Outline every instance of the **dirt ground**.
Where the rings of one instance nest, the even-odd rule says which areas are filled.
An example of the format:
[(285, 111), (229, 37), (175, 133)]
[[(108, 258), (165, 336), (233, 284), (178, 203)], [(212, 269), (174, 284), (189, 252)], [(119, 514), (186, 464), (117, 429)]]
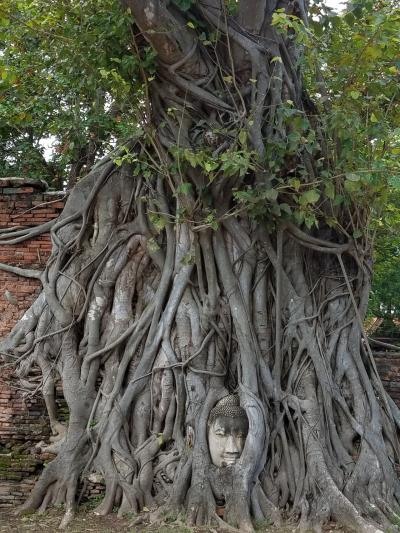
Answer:
[[(178, 519), (171, 517), (166, 517), (156, 525), (134, 525), (135, 518), (118, 519), (115, 513), (105, 517), (99, 517), (93, 514), (90, 509), (80, 509), (74, 520), (67, 529), (67, 533), (82, 533), (86, 532), (107, 533), (203, 533), (228, 533), (229, 529), (207, 527), (201, 528), (190, 528), (186, 526)], [(53, 533), (57, 531), (62, 515), (62, 511), (56, 511), (52, 510), (40, 516), (35, 514), (19, 517), (10, 512), (0, 512), (0, 533)], [(275, 527), (265, 524), (256, 524), (256, 533), (293, 533), (297, 530), (294, 525), (289, 524), (283, 527)], [(332, 524), (323, 529), (325, 533), (347, 533), (344, 529)]]

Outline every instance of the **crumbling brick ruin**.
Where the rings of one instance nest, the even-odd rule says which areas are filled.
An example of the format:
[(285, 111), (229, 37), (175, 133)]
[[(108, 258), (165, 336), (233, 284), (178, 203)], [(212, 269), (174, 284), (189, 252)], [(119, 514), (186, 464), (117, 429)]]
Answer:
[[(13, 376), (12, 369), (2, 364), (0, 368), (0, 508), (15, 506), (23, 501), (32, 488), (36, 475), (42, 469), (44, 462), (50, 458), (44, 454), (36, 453), (35, 444), (49, 436), (49, 427), (43, 402), (39, 395), (27, 395)], [(64, 193), (47, 191), (46, 183), (26, 180), (19, 178), (0, 179), (0, 229), (19, 226), (23, 227), (41, 224), (57, 217), (64, 206)], [(0, 270), (0, 337), (6, 335), (32, 302), (39, 290), (40, 281), (33, 279), (25, 278)], [(44, 235), (15, 245), (1, 246), (0, 251), (0, 262), (25, 268), (42, 269), (50, 253), (51, 247), (49, 235)]]

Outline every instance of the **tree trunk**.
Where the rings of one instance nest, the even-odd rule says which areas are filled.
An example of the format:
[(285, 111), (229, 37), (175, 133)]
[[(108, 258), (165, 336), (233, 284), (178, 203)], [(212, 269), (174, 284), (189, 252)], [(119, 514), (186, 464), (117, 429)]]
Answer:
[[(185, 12), (173, 3), (129, 0), (128, 5), (142, 34), (157, 52), (157, 73), (153, 81), (144, 80), (145, 104), (139, 119), (145, 133), (120, 150), (118, 165), (107, 157), (73, 188), (61, 217), (51, 229), (53, 251), (42, 278), (43, 292), (1, 346), (1, 351), (19, 355), (18, 371), (25, 379), (34, 365), (43, 369), (43, 382), (59, 455), (44, 471), (23, 509), (44, 509), (52, 503), (66, 503), (65, 526), (73, 516), (78, 481), (94, 470), (102, 474), (106, 484), (105, 498), (95, 512), (107, 515), (116, 505), (122, 513), (163, 506), (186, 510), (189, 524), (227, 524), (242, 531), (252, 531), (252, 521), (270, 517), (278, 523), (281, 509), (289, 508), (302, 527), (319, 529), (330, 517), (357, 531), (374, 532), (387, 527), (399, 509), (400, 489), (394, 466), (398, 461), (400, 412), (384, 391), (363, 329), (370, 282), (369, 247), (365, 240), (354, 241), (342, 227), (364, 228), (368, 214), (353, 206), (336, 207), (322, 194), (312, 213), (319, 225), (309, 229), (294, 220), (296, 190), (312, 191), (316, 175), (332, 161), (323, 140), (311, 150), (305, 143), (292, 153), (285, 143), (294, 129), (294, 109), (305, 122), (304, 135), (320, 133), (316, 110), (303, 88), (295, 29), (272, 25), (272, 11), (279, 7), (289, 20), (307, 25), (304, 2), (242, 1), (234, 15), (217, 0), (194, 4)], [(237, 391), (250, 425), (241, 458), (231, 466), (220, 469), (211, 463), (207, 438), (208, 416), (218, 399)], [(70, 416), (67, 429), (56, 421), (51, 386), (60, 377)], [(332, 216), (341, 222), (332, 228), (325, 221)], [(1, 243), (13, 242), (19, 235), (8, 234)], [(217, 505), (224, 508), (223, 519), (215, 513)]]

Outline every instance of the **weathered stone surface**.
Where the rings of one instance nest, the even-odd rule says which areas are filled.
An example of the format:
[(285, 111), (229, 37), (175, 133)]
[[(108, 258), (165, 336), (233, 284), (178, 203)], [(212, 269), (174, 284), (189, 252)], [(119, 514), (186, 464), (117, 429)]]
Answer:
[[(9, 188), (10, 190), (9, 194), (15, 193), (15, 189), (19, 188), (30, 187), (36, 191), (45, 191), (48, 189), (48, 185), (46, 181), (27, 178), (21, 177), (7, 177), (5, 178), (0, 178), (0, 188)], [(4, 190), (3, 193), (8, 194), (4, 192)]]

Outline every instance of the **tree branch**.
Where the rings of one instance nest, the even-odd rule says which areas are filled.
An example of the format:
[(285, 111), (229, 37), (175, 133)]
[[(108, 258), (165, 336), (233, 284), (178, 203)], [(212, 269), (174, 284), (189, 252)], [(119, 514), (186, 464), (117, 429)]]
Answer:
[(38, 270), (21, 268), (19, 267), (9, 265), (2, 263), (0, 263), (0, 270), (7, 272), (9, 272), (17, 275), (20, 276), (41, 280), (42, 274), (44, 272)]
[(241, 27), (245, 29), (249, 32), (255, 35), (259, 35), (261, 29), (264, 21), (265, 16), (266, 4), (266, 0), (242, 0), (239, 5), (239, 11), (237, 16), (237, 20)]
[[(142, 32), (146, 39), (157, 52), (159, 60), (166, 65), (170, 66), (181, 62), (189, 53), (197, 41), (195, 33), (189, 29), (184, 18), (176, 11), (172, 7), (168, 9), (165, 5), (165, 3), (158, 0), (125, 0), (125, 4), (131, 11), (135, 18), (135, 22)], [(201, 71), (199, 54), (194, 53), (190, 62), (191, 67)]]

